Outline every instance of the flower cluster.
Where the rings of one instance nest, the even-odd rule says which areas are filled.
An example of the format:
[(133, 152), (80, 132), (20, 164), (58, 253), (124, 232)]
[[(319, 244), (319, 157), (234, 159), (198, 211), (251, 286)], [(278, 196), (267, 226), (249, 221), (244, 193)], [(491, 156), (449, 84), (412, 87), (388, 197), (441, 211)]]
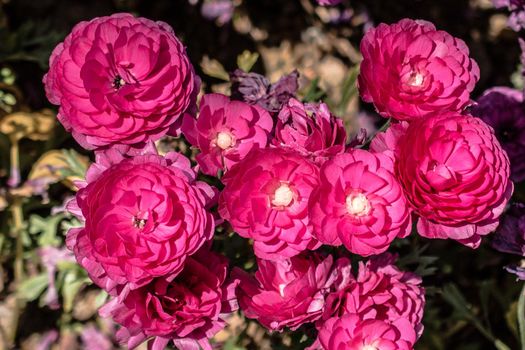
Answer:
[[(394, 256), (386, 252), (396, 238), (406, 238), (412, 231), (412, 219), (417, 220), (417, 232), (427, 238), (451, 238), (471, 247), (478, 247), (482, 236), (494, 231), (513, 189), (506, 149), (512, 153), (513, 144), (500, 145), (492, 129), (482, 120), (466, 113), (479, 71), (464, 42), (422, 21), (404, 20), (392, 25), (382, 24), (366, 33), (361, 45), (363, 56), (358, 86), (364, 100), (373, 103), (380, 114), (394, 119), (391, 126), (368, 143), (362, 134), (349, 143), (342, 120), (333, 115), (325, 103), (302, 103), (297, 96), (297, 72), (272, 85), (260, 75), (238, 71), (232, 73), (232, 98), (219, 94), (203, 94), (197, 111), (195, 104), (199, 81), (180, 42), (166, 24), (122, 14), (81, 22), (54, 52), (45, 82), (50, 101), (60, 105), (60, 120), (84, 148), (97, 149), (96, 160), (67, 208), (81, 220), (83, 226), (69, 230), (67, 244), (93, 281), (113, 297), (100, 312), (121, 324), (117, 339), (132, 349), (147, 339), (153, 349), (162, 349), (171, 341), (180, 349), (212, 348), (208, 340), (224, 327), (228, 315), (240, 305), (245, 315), (273, 331), (294, 330), (310, 322), (319, 332), (314, 347), (326, 349), (412, 349), (421, 334), (425, 297), (420, 276), (396, 268)], [(221, 225), (221, 232), (235, 233), (252, 241), (258, 271), (253, 275), (236, 267), (230, 275), (227, 259), (211, 249), (216, 225)], [(197, 151), (195, 167), (182, 153), (158, 154), (153, 142), (167, 134), (179, 133)], [(322, 246), (344, 246), (347, 251), (370, 259), (359, 263), (357, 274), (353, 274), (348, 253)], [(208, 182), (198, 181), (199, 172), (208, 176)]]

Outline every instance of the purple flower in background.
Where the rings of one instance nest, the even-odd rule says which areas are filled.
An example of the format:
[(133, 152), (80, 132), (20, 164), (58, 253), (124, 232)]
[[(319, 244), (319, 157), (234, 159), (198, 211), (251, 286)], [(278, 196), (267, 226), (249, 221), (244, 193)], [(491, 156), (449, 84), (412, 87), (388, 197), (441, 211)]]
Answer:
[(501, 252), (525, 256), (525, 204), (515, 202), (505, 214), (496, 233), (492, 242), (492, 247)]
[(509, 157), (511, 164), (511, 179), (516, 182), (525, 181), (525, 105), (522, 91), (506, 87), (496, 87), (488, 90), (477, 100), (478, 104), (472, 107), (472, 114), (480, 118), (494, 128), (496, 136)]
[(333, 6), (337, 5), (341, 3), (341, 0), (317, 0), (317, 3), (322, 6)]
[(274, 113), (279, 111), (283, 105), (287, 103), (290, 98), (294, 97), (298, 87), (298, 72), (295, 71), (288, 75), (284, 76), (275, 84), (270, 84), (267, 78), (262, 75), (255, 73), (247, 73), (238, 69), (229, 75), (232, 83), (231, 92), (232, 99), (241, 100), (251, 104), (256, 104), (270, 112)]
[[(515, 202), (505, 214), (496, 233), (492, 242), (492, 247), (501, 252), (519, 255), (525, 257), (525, 204)], [(505, 269), (509, 272), (514, 274), (521, 280), (525, 280), (525, 266), (520, 265), (513, 265), (505, 266)]]
[(91, 325), (86, 327), (82, 330), (81, 335), (82, 342), (84, 350), (91, 350), (95, 349), (100, 350), (113, 350), (113, 345), (111, 341), (107, 336), (93, 326)]
[(207, 0), (202, 4), (201, 11), (202, 16), (209, 20), (216, 20), (222, 25), (230, 21), (233, 15), (234, 10), (234, 6), (231, 0)]
[(496, 8), (501, 8), (506, 7), (511, 13), (509, 19), (508, 24), (513, 30), (518, 31), (525, 28), (525, 0), (493, 0), (493, 3)]
[(57, 269), (57, 264), (62, 261), (71, 262), (75, 262), (74, 254), (65, 248), (56, 248), (52, 246), (47, 246), (39, 249), (38, 253), (41, 259), (42, 264), (44, 267), (46, 269), (49, 281), (49, 286), (45, 297), (46, 305), (52, 309), (57, 309), (61, 307), (58, 300), (58, 295), (55, 283), (55, 276)]

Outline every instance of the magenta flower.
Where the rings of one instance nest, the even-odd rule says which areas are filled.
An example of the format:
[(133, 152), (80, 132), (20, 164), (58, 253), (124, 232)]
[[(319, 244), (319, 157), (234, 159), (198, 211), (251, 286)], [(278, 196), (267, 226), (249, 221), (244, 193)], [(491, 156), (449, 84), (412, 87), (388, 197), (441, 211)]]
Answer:
[(386, 253), (380, 256), (374, 257), (365, 263), (360, 262), (357, 278), (347, 279), (347, 283), (340, 284), (337, 291), (331, 294), (327, 299), (327, 308), (324, 318), (329, 318), (335, 315), (348, 314), (357, 314), (363, 320), (379, 320), (391, 323), (395, 323), (400, 320), (407, 320), (419, 338), (423, 331), (422, 320), (425, 302), (425, 292), (421, 284), (421, 278), (412, 273), (400, 271), (394, 264), (394, 257)]
[(206, 350), (212, 350), (208, 340), (225, 326), (225, 318), (230, 313), (236, 310), (235, 288), (237, 283), (229, 280), (228, 275), (228, 263), (227, 258), (205, 249), (187, 259), (183, 271), (172, 281), (162, 278), (156, 279), (138, 289), (132, 290), (126, 289), (117, 297), (104, 306), (100, 311), (101, 315), (105, 317), (112, 316), (116, 322), (124, 326), (117, 333), (117, 338), (120, 343), (125, 343), (129, 349), (133, 349), (149, 338), (149, 349), (163, 350), (171, 340), (177, 348), (182, 350), (199, 349), (199, 346)]
[(364, 320), (357, 315), (353, 314), (348, 314), (339, 318), (335, 317), (325, 321), (319, 332), (319, 340), (323, 349), (328, 350), (412, 350), (416, 339), (415, 333), (409, 321), (405, 319), (399, 319), (392, 323), (387, 322), (384, 320), (368, 319)]
[(411, 228), (410, 210), (402, 188), (393, 173), (393, 163), (391, 159), (383, 155), (370, 153), (364, 150), (354, 149), (344, 154), (338, 155), (325, 163), (320, 169), (320, 184), (310, 198), (310, 221), (313, 227), (315, 237), (322, 243), (332, 245), (344, 245), (351, 253), (367, 256), (381, 253), (387, 250), (391, 242), (397, 237), (405, 237), (410, 234)]
[(325, 258), (318, 254), (314, 253), (307, 255), (300, 255), (287, 259), (272, 261), (257, 259), (258, 270), (253, 277), (238, 268), (232, 272), (240, 282), (237, 291), (237, 295), (241, 309), (246, 316), (258, 320), (263, 326), (272, 331), (281, 331), (286, 327), (295, 330), (303, 324), (315, 321), (321, 317), (325, 309), (325, 296), (334, 282), (333, 258), (329, 256)]
[(361, 96), (367, 102), (372, 102), (383, 117), (392, 117), (399, 120), (410, 120), (424, 117), (445, 111), (459, 111), (470, 104), (470, 95), (479, 77), (479, 68), (475, 61), (469, 58), (469, 50), (465, 43), (443, 31), (437, 31), (432, 23), (420, 20), (404, 19), (392, 25), (381, 24), (377, 27), (368, 31), (361, 42), (361, 50), (363, 57), (358, 83)]
[(493, 128), (497, 138), (508, 155), (511, 163), (511, 177), (513, 181), (519, 182), (525, 180), (525, 103), (523, 99), (523, 92), (518, 90), (506, 87), (496, 87), (488, 90), (477, 100), (478, 104), (472, 107), (471, 111), (473, 115), (479, 117)]
[(272, 149), (257, 149), (251, 152), (245, 159), (234, 166), (222, 179), (225, 187), (220, 196), (219, 207), (219, 213), (224, 219), (229, 221), (235, 231), (243, 237), (253, 239), (255, 254), (262, 259), (276, 260), (294, 256), (307, 249), (314, 250), (320, 245), (309, 230), (308, 213), (308, 201), (311, 193), (318, 184), (318, 167), (303, 156), (288, 149), (276, 148)]
[(201, 170), (206, 174), (216, 176), (219, 170), (226, 170), (244, 158), (255, 147), (263, 148), (267, 146), (269, 135), (273, 126), (273, 121), (269, 113), (260, 107), (251, 105), (238, 101), (230, 101), (228, 97), (218, 94), (209, 94), (202, 97), (200, 104), (200, 113), (197, 121), (190, 115), (186, 114), (183, 120), (182, 131), (187, 140), (201, 151), (196, 158)]
[(346, 133), (342, 121), (330, 113), (327, 105), (323, 103), (317, 104), (304, 104), (292, 97), (283, 107), (279, 113), (275, 130), (275, 136), (272, 142), (275, 146), (283, 146), (292, 148), (319, 163), (336, 154), (344, 152), (346, 141)]
[(91, 149), (118, 144), (130, 145), (158, 139), (167, 133), (170, 128), (176, 128), (182, 113), (191, 107), (198, 91), (199, 81), (187, 56), (183, 45), (176, 37), (171, 27), (164, 22), (154, 22), (144, 18), (135, 18), (129, 14), (117, 14), (98, 18), (77, 24), (63, 42), (56, 47), (50, 59), (50, 69), (44, 78), (47, 96), (52, 103), (60, 106), (58, 118), (64, 126), (84, 148)]
[(417, 227), (419, 234), (425, 237), (442, 239), (451, 238), (473, 248), (479, 247), (482, 236), (494, 231), (498, 225), (499, 217), (502, 213), (513, 191), (513, 185), (509, 178), (510, 173), (508, 157), (501, 147), (494, 134), (492, 129), (479, 119), (471, 116), (451, 113), (422, 120), (410, 124), (405, 135), (400, 138), (397, 171), (399, 178), (403, 185), (407, 196), (416, 212), (420, 216)]
[(105, 154), (98, 154), (96, 162), (89, 169), (86, 176), (86, 183), (81, 184), (75, 200), (70, 203), (68, 209), (84, 221), (84, 227), (71, 229), (67, 237), (67, 245), (75, 253), (77, 260), (87, 271), (96, 284), (114, 294), (114, 286), (128, 284), (133, 290), (149, 282), (154, 278), (162, 276), (169, 280), (176, 276), (182, 269), (187, 256), (194, 254), (214, 233), (214, 218), (205, 208), (213, 204), (214, 190), (206, 184), (195, 180), (195, 174), (191, 168), (189, 160), (177, 153), (170, 153), (163, 157), (153, 154), (141, 155), (126, 160), (114, 150)]

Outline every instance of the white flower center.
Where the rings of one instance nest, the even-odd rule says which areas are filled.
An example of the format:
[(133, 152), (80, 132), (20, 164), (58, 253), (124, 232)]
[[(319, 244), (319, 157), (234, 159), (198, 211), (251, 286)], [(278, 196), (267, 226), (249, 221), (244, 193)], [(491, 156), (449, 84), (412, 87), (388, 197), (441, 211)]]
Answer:
[(227, 132), (219, 132), (217, 135), (216, 142), (217, 146), (223, 150), (227, 149), (233, 146), (233, 138), (231, 134)]
[(293, 199), (293, 192), (290, 187), (286, 184), (282, 183), (275, 191), (273, 200), (270, 202), (275, 206), (287, 207), (292, 201)]
[(368, 214), (371, 208), (368, 200), (366, 196), (360, 193), (356, 194), (351, 194), (346, 197), (346, 208), (349, 214), (356, 216), (363, 216)]
[(411, 86), (418, 87), (422, 85), (424, 80), (424, 75), (418, 72), (412, 72), (409, 79), (408, 84)]
[(362, 347), (361, 346), (361, 350), (379, 350), (376, 346), (372, 345), (366, 345)]
[(279, 292), (282, 298), (283, 296), (284, 298), (284, 290), (286, 286), (285, 284), (280, 284), (279, 287)]

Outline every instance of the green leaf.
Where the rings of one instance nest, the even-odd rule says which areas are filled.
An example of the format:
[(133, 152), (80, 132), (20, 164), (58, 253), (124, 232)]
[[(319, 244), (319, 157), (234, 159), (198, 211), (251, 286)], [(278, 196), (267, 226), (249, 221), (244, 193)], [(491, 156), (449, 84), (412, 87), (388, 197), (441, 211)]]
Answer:
[(17, 290), (19, 296), (27, 301), (32, 301), (37, 299), (44, 291), (47, 287), (49, 283), (48, 277), (46, 273), (42, 273), (32, 277), (22, 282), (19, 286)]
[(321, 89), (319, 87), (319, 79), (318, 77), (314, 79), (313, 79), (310, 84), (306, 89), (304, 93), (304, 97), (303, 98), (304, 102), (316, 102), (320, 100), (324, 95), (325, 97), (325, 92)]
[(354, 96), (356, 96), (358, 91), (356, 82), (359, 74), (360, 65), (356, 65), (350, 69), (348, 76), (343, 83), (341, 90), (342, 92), (341, 99), (337, 105), (336, 110), (335, 109), (336, 115), (340, 116), (344, 115), (348, 107), (349, 102), (351, 101)]
[(72, 311), (75, 298), (81, 288), (85, 286), (89, 280), (84, 277), (79, 278), (76, 272), (71, 271), (71, 272), (66, 273), (62, 286), (61, 290), (63, 298), (63, 305), (64, 311), (68, 313)]
[(240, 69), (246, 72), (250, 72), (252, 68), (257, 61), (260, 55), (256, 52), (251, 52), (248, 50), (244, 50), (241, 54), (237, 56), (237, 64)]
[(29, 233), (33, 235), (39, 235), (37, 241), (39, 246), (58, 246), (61, 244), (61, 240), (57, 236), (57, 232), (59, 223), (65, 216), (64, 214), (60, 214), (44, 218), (34, 214), (29, 217)]
[(221, 63), (215, 59), (211, 59), (205, 55), (200, 64), (203, 72), (209, 76), (226, 81), (229, 81), (229, 75)]

